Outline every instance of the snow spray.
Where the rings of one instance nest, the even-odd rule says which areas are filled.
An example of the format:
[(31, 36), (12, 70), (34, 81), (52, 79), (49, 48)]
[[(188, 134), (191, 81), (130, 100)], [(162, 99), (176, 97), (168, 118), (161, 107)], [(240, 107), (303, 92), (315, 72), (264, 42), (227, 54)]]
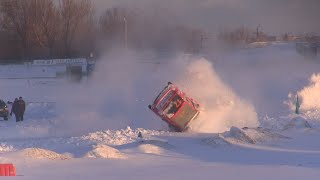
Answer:
[(199, 101), (202, 108), (203, 109), (198, 118), (191, 123), (191, 127), (192, 131), (209, 133), (214, 132), (223, 132), (229, 130), (233, 126), (241, 128), (244, 127), (255, 127), (259, 125), (259, 122), (254, 107), (249, 103), (239, 97), (223, 82), (221, 80), (215, 71), (213, 65), (207, 60), (203, 58), (197, 58), (184, 65), (184, 70), (178, 77), (178, 84), (189, 94)]

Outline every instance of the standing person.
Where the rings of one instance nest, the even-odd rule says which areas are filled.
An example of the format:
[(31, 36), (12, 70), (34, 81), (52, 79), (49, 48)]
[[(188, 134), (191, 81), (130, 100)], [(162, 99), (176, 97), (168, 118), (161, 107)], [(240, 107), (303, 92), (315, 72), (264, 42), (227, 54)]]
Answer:
[(12, 112), (15, 116), (16, 120), (17, 123), (19, 120), (19, 116), (17, 114), (17, 104), (18, 98), (15, 98), (14, 103), (13, 101), (10, 114), (12, 117)]
[(23, 118), (26, 106), (25, 108), (25, 101), (21, 98), (23, 97), (19, 97), (19, 100), (17, 102), (17, 109), (18, 121), (23, 121)]

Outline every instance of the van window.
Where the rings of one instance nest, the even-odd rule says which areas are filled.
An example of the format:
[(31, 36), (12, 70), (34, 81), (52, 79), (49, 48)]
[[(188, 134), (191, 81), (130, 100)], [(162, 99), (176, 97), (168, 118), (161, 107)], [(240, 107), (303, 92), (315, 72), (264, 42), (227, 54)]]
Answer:
[(165, 107), (168, 102), (172, 97), (174, 95), (174, 91), (172, 91), (168, 92), (165, 96), (165, 98), (164, 96), (160, 103), (157, 103), (159, 104), (155, 107), (159, 110), (157, 111), (162, 111), (164, 107)]
[(183, 100), (179, 95), (175, 95), (166, 108), (165, 107), (164, 114), (169, 118), (173, 117), (182, 105), (184, 101)]

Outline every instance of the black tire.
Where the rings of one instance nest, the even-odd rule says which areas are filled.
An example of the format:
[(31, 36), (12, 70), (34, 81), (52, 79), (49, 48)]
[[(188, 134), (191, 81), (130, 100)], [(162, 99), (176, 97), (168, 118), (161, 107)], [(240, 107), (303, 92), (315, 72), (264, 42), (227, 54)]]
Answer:
[(170, 124), (168, 124), (169, 132), (181, 132), (179, 129), (174, 126)]
[(4, 119), (5, 120), (7, 121), (8, 120), (8, 116), (5, 116)]

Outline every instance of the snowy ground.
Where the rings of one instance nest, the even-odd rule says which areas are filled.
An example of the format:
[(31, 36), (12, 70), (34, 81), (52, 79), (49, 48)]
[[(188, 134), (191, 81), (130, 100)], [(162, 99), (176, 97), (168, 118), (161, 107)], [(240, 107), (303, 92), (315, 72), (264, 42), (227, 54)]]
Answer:
[[(31, 77), (26, 70), (24, 79), (17, 79), (18, 69), (1, 66), (0, 91), (1, 97), (6, 101), (22, 95), (28, 104), (24, 123), (15, 123), (13, 117), (8, 121), (0, 121), (0, 163), (14, 163), (17, 169), (18, 178), (33, 179), (137, 179), (228, 179), (319, 179), (320, 173), (320, 109), (320, 60), (309, 60), (299, 56), (291, 44), (275, 44), (259, 48), (252, 48), (230, 53), (216, 54), (205, 59), (201, 57), (178, 56), (159, 63), (136, 63), (134, 53), (100, 65), (94, 77), (79, 84), (72, 84), (60, 79), (36, 79), (30, 78), (40, 74), (31, 70)], [(165, 124), (146, 108), (167, 81), (173, 81), (201, 102), (205, 109), (197, 123), (193, 124), (192, 132), (184, 133), (167, 133)], [(296, 94), (301, 100), (301, 115), (293, 115)], [(137, 137), (140, 131), (144, 135), (142, 139)], [(15, 79), (5, 79), (13, 75)]]

